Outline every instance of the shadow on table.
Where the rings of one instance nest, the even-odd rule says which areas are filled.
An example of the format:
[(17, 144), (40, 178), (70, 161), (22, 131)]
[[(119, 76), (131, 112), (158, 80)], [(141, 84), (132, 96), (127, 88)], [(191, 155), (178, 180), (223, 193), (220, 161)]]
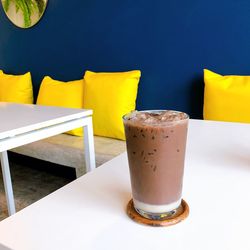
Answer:
[(0, 250), (12, 250), (12, 249), (5, 246), (1, 244), (0, 245)]

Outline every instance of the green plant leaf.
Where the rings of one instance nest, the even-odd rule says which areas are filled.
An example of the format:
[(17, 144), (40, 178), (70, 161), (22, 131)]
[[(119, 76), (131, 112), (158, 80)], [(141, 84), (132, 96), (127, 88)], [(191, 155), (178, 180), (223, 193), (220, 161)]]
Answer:
[(40, 17), (43, 13), (45, 8), (45, 4), (44, 0), (34, 0), (37, 4), (39, 11), (39, 15)]
[(15, 1), (16, 5), (20, 8), (23, 14), (24, 22), (24, 27), (29, 27), (31, 24), (30, 11), (27, 5), (25, 0), (12, 0)]
[(10, 3), (10, 0), (6, 0), (4, 1), (3, 2), (3, 7), (6, 13), (7, 12), (8, 12), (9, 7)]
[(26, 4), (27, 8), (28, 11), (30, 16), (32, 15), (33, 11), (33, 1), (31, 0), (24, 0), (25, 4)]
[(19, 10), (20, 8), (16, 3), (15, 5), (16, 9), (16, 14)]
[(31, 13), (37, 13), (38, 15), (39, 16), (40, 16), (39, 9), (37, 2), (34, 0), (27, 0), (31, 2)]

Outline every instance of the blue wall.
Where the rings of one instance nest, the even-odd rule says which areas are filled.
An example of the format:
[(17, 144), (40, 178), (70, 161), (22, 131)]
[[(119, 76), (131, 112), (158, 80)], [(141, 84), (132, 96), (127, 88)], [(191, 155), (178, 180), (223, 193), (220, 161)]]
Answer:
[(142, 69), (142, 78), (140, 84), (137, 105), (138, 109), (166, 108), (186, 111), (194, 118), (202, 118), (203, 92), (202, 68), (208, 68), (223, 74), (250, 74), (250, 0), (244, 0), (205, 0), (181, 0), (177, 1), (161, 0), (77, 0), (73, 1), (61, 0), (49, 0), (47, 9), (41, 21), (34, 27), (26, 30), (17, 28), (7, 20), (2, 8), (0, 8), (0, 68), (10, 73), (23, 73), (27, 71), (32, 71), (35, 95), (37, 94), (42, 77), (48, 75), (61, 80), (69, 80), (81, 78), (86, 69), (97, 71), (123, 71), (133, 69)]

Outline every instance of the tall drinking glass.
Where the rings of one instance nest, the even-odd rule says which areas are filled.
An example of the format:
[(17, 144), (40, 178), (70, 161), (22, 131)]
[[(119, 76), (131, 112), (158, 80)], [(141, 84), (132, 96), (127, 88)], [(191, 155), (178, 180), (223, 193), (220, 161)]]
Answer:
[(123, 117), (126, 139), (127, 150), (130, 172), (133, 202), (135, 210), (143, 216), (150, 219), (159, 220), (170, 218), (179, 214), (182, 212), (181, 203), (185, 153), (188, 123), (189, 118), (188, 115), (182, 112), (167, 110), (151, 110), (147, 111), (135, 111), (128, 114)]

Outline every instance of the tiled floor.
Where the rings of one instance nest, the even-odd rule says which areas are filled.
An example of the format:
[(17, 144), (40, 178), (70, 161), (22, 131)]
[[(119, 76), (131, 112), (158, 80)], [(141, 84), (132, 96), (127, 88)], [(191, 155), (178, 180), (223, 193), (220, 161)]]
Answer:
[[(42, 198), (52, 192), (65, 185), (75, 179), (75, 173), (74, 169), (60, 166), (42, 161), (21, 156), (13, 154), (9, 154), (10, 163), (10, 167), (12, 178), (14, 194), (16, 206), (17, 211), (25, 207)], [(4, 190), (1, 172), (0, 170), (0, 220), (1, 220), (7, 217), (7, 209)]]

